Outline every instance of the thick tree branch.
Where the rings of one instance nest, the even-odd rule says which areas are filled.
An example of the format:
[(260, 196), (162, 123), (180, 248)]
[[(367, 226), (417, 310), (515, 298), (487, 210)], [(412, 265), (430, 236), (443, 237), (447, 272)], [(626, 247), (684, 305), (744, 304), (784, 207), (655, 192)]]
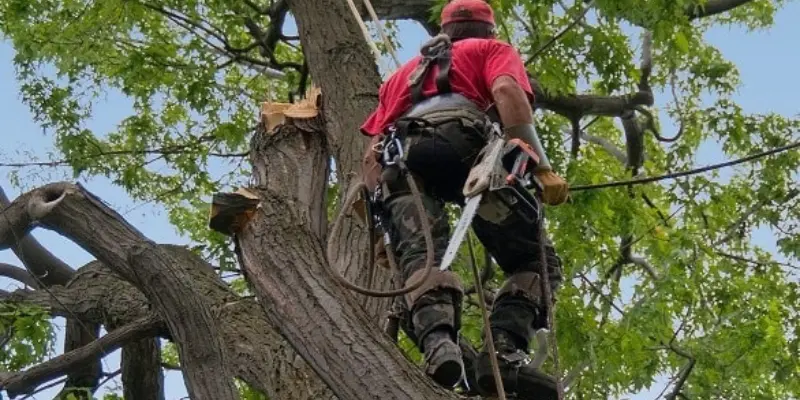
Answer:
[[(45, 227), (57, 230), (91, 252), (104, 263), (95, 262), (81, 269), (66, 287), (57, 286), (50, 289), (53, 296), (43, 291), (16, 291), (9, 300), (39, 303), (64, 316), (79, 316), (86, 321), (102, 323), (113, 328), (154, 311), (160, 313), (179, 347), (180, 358), (187, 362), (183, 372), (190, 394), (203, 386), (194, 384), (198, 375), (190, 370), (196, 365), (210, 365), (209, 358), (190, 364), (186, 352), (194, 350), (200, 358), (208, 355), (204, 349), (213, 336), (199, 336), (196, 332), (216, 329), (216, 336), (223, 336), (216, 347), (224, 353), (224, 366), (203, 369), (208, 373), (205, 385), (215, 384), (220, 387), (230, 383), (223, 375), (228, 371), (272, 398), (291, 399), (332, 399), (330, 392), (267, 321), (254, 301), (241, 299), (216, 275), (212, 267), (185, 247), (165, 245), (156, 247), (146, 244), (146, 239), (94, 196), (77, 185), (59, 183), (46, 186), (20, 196), (0, 217), (0, 238), (7, 237), (12, 228), (26, 233), (23, 223), (32, 221), (31, 215), (35, 215)], [(197, 304), (210, 310), (210, 323), (204, 326), (193, 325), (203, 313), (195, 312), (187, 322), (187, 316)], [(145, 246), (147, 255), (128, 262), (128, 255), (138, 247)], [(296, 389), (282, 390), (280, 382), (287, 378), (298, 384)], [(191, 293), (173, 290), (176, 286), (191, 289)], [(193, 306), (181, 300), (194, 297)], [(204, 399), (195, 393), (192, 398)], [(186, 327), (174, 327), (179, 323)]]
[(5, 301), (34, 304), (44, 308), (53, 315), (68, 318), (80, 318), (84, 325), (101, 324), (113, 328), (147, 316), (151, 313), (147, 300), (144, 295), (129, 283), (122, 280), (105, 266), (98, 262), (92, 262), (77, 270), (74, 278), (64, 286), (54, 286), (46, 290), (16, 290)]
[(620, 163), (625, 164), (627, 163), (627, 158), (625, 154), (612, 143), (604, 138), (600, 137), (593, 136), (581, 131), (580, 137), (590, 143), (596, 144), (600, 146), (607, 152), (611, 155), (615, 157)]
[[(33, 236), (28, 234), (20, 237), (12, 235), (8, 238), (4, 238), (0, 237), (0, 250), (10, 247), (20, 260), (31, 273), (36, 275), (41, 283), (47, 286), (59, 284), (64, 284), (73, 276), (74, 272), (69, 266), (51, 253), (40, 244)], [(11, 204), (1, 185), (0, 187), (0, 209), (4, 209)], [(39, 285), (29, 285), (37, 288)]]
[(158, 334), (163, 328), (162, 322), (153, 317), (146, 317), (119, 328), (86, 346), (56, 357), (22, 372), (12, 373), (5, 373), (0, 376), (0, 388), (6, 390), (12, 398), (20, 394), (30, 393), (36, 386), (62, 375), (71, 368), (88, 360), (109, 354), (119, 348), (123, 343)]
[[(235, 399), (236, 393), (232, 377), (228, 375), (221, 351), (223, 345), (207, 304), (196, 297), (193, 283), (182, 280), (177, 260), (146, 239), (139, 231), (128, 223), (118, 214), (81, 186), (61, 183), (45, 186), (21, 197), (10, 206), (9, 219), (23, 222), (38, 219), (43, 225), (72, 239), (125, 279), (135, 284), (147, 297), (164, 319), (179, 346), (180, 357), (192, 367), (183, 370), (190, 396), (199, 399)], [(6, 237), (12, 227), (0, 221), (0, 238)], [(193, 343), (215, 343), (219, 346), (198, 346)], [(104, 234), (97, 235), (97, 227), (103, 227)], [(25, 216), (19, 216), (23, 211), (19, 204), (25, 204)], [(23, 232), (28, 229), (18, 225), (13, 227)]]
[(4, 263), (0, 263), (0, 276), (12, 279), (24, 284), (25, 285), (33, 288), (37, 288), (39, 287), (38, 283), (31, 274), (27, 270), (17, 267), (13, 265)]
[[(262, 132), (253, 137), (252, 151), (255, 186), (251, 189), (260, 193), (262, 201), (256, 215), (238, 236), (241, 247), (242, 266), (269, 321), (278, 328), (297, 353), (306, 361), (339, 398), (376, 398), (399, 399), (456, 398), (438, 388), (417, 369), (413, 367), (356, 302), (354, 296), (336, 282), (325, 267), (326, 257), (318, 226), (308, 216), (325, 212), (317, 207), (309, 209), (310, 202), (322, 197), (326, 187), (327, 154), (325, 136), (315, 132), (307, 132), (297, 129), (295, 134)], [(320, 5), (315, 1), (303, 5), (305, 12), (320, 12), (319, 6), (329, 12), (328, 7), (347, 7), (343, 2), (326, 2)], [(341, 253), (352, 253), (354, 248), (346, 248)], [(347, 240), (340, 240), (345, 247), (349, 244)], [(300, 23), (301, 35), (306, 30)], [(306, 173), (306, 169), (312, 169), (313, 173)]]
[(670, 343), (668, 347), (673, 352), (682, 357), (687, 359), (687, 363), (682, 367), (672, 391), (664, 398), (668, 400), (673, 400), (679, 397), (686, 398), (681, 392), (696, 363), (696, 359), (689, 353), (679, 348), (672, 343)]

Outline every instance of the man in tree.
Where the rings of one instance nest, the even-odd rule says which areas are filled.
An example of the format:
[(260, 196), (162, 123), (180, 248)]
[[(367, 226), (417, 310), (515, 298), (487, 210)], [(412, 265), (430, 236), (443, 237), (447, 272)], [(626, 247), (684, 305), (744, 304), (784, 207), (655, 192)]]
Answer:
[[(495, 107), (507, 138), (518, 138), (529, 144), (538, 154), (541, 161), (535, 174), (544, 185), (543, 201), (552, 205), (564, 203), (568, 185), (553, 172), (532, 124), (533, 93), (521, 58), (512, 46), (495, 38), (494, 10), (483, 0), (456, 0), (447, 4), (442, 11), (442, 33), (423, 46), (422, 53), (398, 69), (380, 88), (378, 106), (361, 127), (362, 134), (374, 137), (370, 147), (381, 141), (388, 128), (392, 128), (403, 143), (406, 165), (423, 193), (422, 199), (431, 223), (436, 263), (440, 262), (448, 243), (450, 229), (444, 205), (448, 202), (463, 204), (462, 188), (479, 152), (485, 145), (492, 121), (497, 119), (489, 109)], [(540, 233), (538, 227), (512, 217), (500, 224), (493, 224), (476, 215), (472, 226), (477, 236), (501, 267), (507, 278), (494, 303), (490, 320), (496, 348), (505, 373), (516, 367), (514, 356), (527, 356), (529, 343), (536, 329), (546, 327), (540, 270)], [(463, 288), (456, 274), (436, 268), (423, 286), (403, 296), (411, 316), (404, 322), (406, 330), (425, 356), (426, 371), (440, 386), (455, 387), (465, 374), (457, 337)], [(389, 217), (389, 231), (408, 286), (424, 274), (426, 251), (424, 235), (417, 223), (412, 195), (396, 164), (377, 167), (377, 157), (368, 148), (365, 163), (375, 163), (369, 182), (377, 182), (379, 173), (384, 206)], [(485, 348), (478, 362), (476, 381), (483, 391), (491, 393), (495, 385)], [(546, 243), (549, 281), (554, 292), (560, 284), (560, 261), (548, 239)]]

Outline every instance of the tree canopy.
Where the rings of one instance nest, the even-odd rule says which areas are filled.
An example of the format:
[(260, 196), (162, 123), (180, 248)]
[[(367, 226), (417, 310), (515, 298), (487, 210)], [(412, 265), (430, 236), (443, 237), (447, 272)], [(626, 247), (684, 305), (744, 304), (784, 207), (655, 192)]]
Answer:
[[(210, 195), (248, 185), (259, 168), (251, 142), (264, 101), (297, 102), (312, 84), (321, 87), (333, 171), (322, 161), (314, 179), (326, 179), (329, 216), (340, 211), (343, 195), (357, 169), (363, 142), (356, 129), (377, 98), (380, 76), (373, 58), (365, 41), (352, 41), (361, 33), (354, 19), (324, 21), (326, 1), (315, 7), (309, 1), (115, 0), (1, 0), (0, 29), (16, 50), (15, 65), (23, 99), (49, 133), (59, 152), (47, 160), (0, 160), (18, 180), (25, 168), (67, 166), (74, 176), (105, 176), (124, 189), (132, 199), (160, 203), (168, 210), (170, 222), (197, 246), (192, 250), (225, 272), (240, 271), (240, 261), (229, 237), (207, 229)], [(691, 398), (740, 399), (779, 399), (800, 397), (800, 289), (794, 274), (800, 259), (799, 152), (794, 148), (727, 168), (644, 184), (574, 190), (569, 204), (548, 208), (548, 226), (568, 276), (558, 296), (556, 326), (560, 373), (574, 377), (567, 397), (577, 399), (614, 398), (648, 389), (658, 377), (672, 378), (665, 391)], [(800, 120), (795, 116), (748, 113), (732, 99), (740, 83), (737, 67), (703, 38), (707, 29), (724, 24), (766, 29), (786, 1), (706, 0), (635, 1), (631, 0), (556, 1), (494, 0), (500, 37), (514, 44), (526, 62), (536, 90), (537, 125), (554, 168), (574, 187), (667, 174), (706, 165), (696, 155), (703, 144), (716, 143), (727, 158), (739, 158), (800, 142)], [(12, 374), (42, 362), (51, 351), (50, 311), (10, 300), (2, 304), (3, 369)], [(441, 0), (371, 0), (393, 42), (403, 40), (394, 22), (409, 19), (436, 33)], [(108, 133), (85, 128), (96, 101), (113, 88), (132, 100), (135, 110)], [(475, 297), (467, 297), (464, 336), (480, 346), (481, 321)], [(766, 225), (775, 235), (781, 259), (751, 243), (752, 230)], [(465, 245), (454, 267), (470, 283), (470, 256)], [(226, 281), (240, 297), (253, 295), (243, 276)], [(398, 344), (413, 363), (419, 355), (405, 338)], [(368, 20), (376, 43), (387, 58), (388, 48)], [(241, 385), (242, 398), (264, 398), (246, 385)], [(364, 265), (363, 256), (353, 256), (338, 262)], [(385, 302), (365, 307), (378, 315), (385, 310)], [(495, 290), (503, 280), (497, 273), (486, 285)], [(348, 33), (347, 39), (330, 36), (336, 28)], [(175, 348), (166, 348), (162, 357), (177, 358)], [(663, 132), (670, 122), (676, 121), (678, 132)], [(368, 19), (367, 9), (356, 0), (362, 16)], [(29, 286), (65, 285), (66, 280)], [(344, 0), (332, 10), (348, 10)]]

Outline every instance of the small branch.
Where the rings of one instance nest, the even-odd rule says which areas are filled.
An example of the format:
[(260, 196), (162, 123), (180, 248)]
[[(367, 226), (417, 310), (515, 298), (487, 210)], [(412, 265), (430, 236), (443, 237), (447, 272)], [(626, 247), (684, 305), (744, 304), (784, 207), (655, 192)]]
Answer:
[(563, 380), (564, 389), (567, 390), (574, 382), (583, 370), (590, 365), (589, 361), (583, 361), (576, 367), (571, 370)]
[(631, 256), (629, 260), (632, 264), (636, 265), (642, 268), (650, 275), (653, 280), (659, 280), (659, 276), (655, 270), (644, 258), (636, 256)]
[(691, 20), (707, 17), (722, 13), (753, 1), (751, 0), (709, 0), (703, 5), (688, 6), (686, 11), (687, 17)]
[(257, 14), (262, 15), (269, 15), (270, 11), (270, 7), (268, 6), (261, 7), (253, 1), (251, 0), (244, 0), (244, 3), (249, 7), (254, 10)]
[(623, 316), (625, 315), (625, 312), (618, 306), (614, 303), (613, 299), (611, 299), (606, 295), (592, 282), (586, 276), (583, 272), (578, 271), (577, 273), (582, 280), (589, 285), (592, 290), (602, 298), (613, 308)]
[(671, 227), (669, 220), (665, 214), (661, 211), (645, 193), (642, 193), (641, 195), (643, 199), (648, 206), (656, 211), (664, 226), (667, 227)]
[(161, 367), (161, 357), (158, 338), (150, 337), (126, 343), (122, 348), (121, 366), (122, 372), (122, 381), (125, 399), (150, 400), (164, 400), (164, 379)]
[(28, 395), (23, 398), (22, 400), (26, 400), (30, 398), (33, 398), (34, 395), (46, 390), (50, 389), (59, 385), (64, 384), (67, 379), (63, 378), (38, 388), (34, 391)]
[(679, 396), (686, 398), (681, 392), (681, 391), (693, 369), (696, 361), (694, 357), (689, 353), (677, 347), (673, 344), (670, 344), (668, 348), (680, 356), (686, 358), (688, 361), (681, 370), (672, 392), (666, 396), (666, 400), (673, 400)]
[[(65, 395), (70, 392), (80, 391), (80, 394), (75, 394), (78, 398), (90, 400), (91, 396), (87, 395), (85, 390), (88, 389), (93, 393), (96, 389), (100, 387), (99, 383), (102, 372), (102, 364), (100, 356), (75, 365), (69, 369), (67, 379), (61, 393)], [(81, 348), (90, 344), (98, 339), (100, 332), (100, 324), (94, 323), (87, 324), (80, 320), (75, 318), (68, 318), (67, 323), (64, 344), (64, 354)], [(59, 398), (67, 398), (63, 396)]]
[(0, 375), (0, 388), (6, 390), (12, 398), (20, 394), (30, 393), (36, 386), (65, 374), (73, 367), (81, 364), (93, 358), (102, 357), (116, 350), (124, 343), (146, 337), (155, 335), (163, 329), (163, 323), (155, 317), (147, 317), (114, 330), (101, 338), (83, 347), (53, 358), (47, 361), (32, 367), (25, 371)]
[(625, 154), (613, 144), (609, 141), (604, 138), (593, 136), (581, 131), (580, 137), (587, 142), (595, 144), (600, 146), (607, 152), (616, 158), (619, 162), (623, 164), (627, 164), (627, 158)]
[(743, 257), (717, 250), (715, 253), (720, 256), (731, 259), (760, 266), (768, 266), (773, 265), (782, 266), (794, 269), (800, 269), (800, 266), (796, 266), (791, 264), (774, 261), (759, 261)]

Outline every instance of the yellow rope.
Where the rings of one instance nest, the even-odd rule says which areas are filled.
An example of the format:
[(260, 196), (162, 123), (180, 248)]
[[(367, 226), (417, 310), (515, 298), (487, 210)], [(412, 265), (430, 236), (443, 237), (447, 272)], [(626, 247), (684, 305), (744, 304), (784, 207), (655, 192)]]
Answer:
[[(381, 53), (372, 39), (366, 26), (360, 15), (358, 10), (353, 0), (347, 0), (351, 12), (361, 29), (365, 39), (371, 48), (378, 62), (380, 61)], [(396, 68), (400, 68), (400, 62), (396, 53), (382, 27), (378, 18), (371, 4), (370, 0), (364, 0), (366, 7), (382, 38), (387, 48), (395, 61)]]
[(366, 25), (363, 21), (353, 0), (347, 0), (349, 6), (352, 13), (360, 27), (365, 38), (367, 42), (370, 46), (377, 60), (379, 60), (381, 55), (380, 51), (372, 40), (367, 29)]
[(364, 2), (372, 20), (375, 24), (383, 40), (385, 45), (394, 59), (396, 68), (400, 68), (401, 64), (397, 55), (388, 37), (385, 33), (377, 15), (375, 12), (370, 0), (364, 0)]

